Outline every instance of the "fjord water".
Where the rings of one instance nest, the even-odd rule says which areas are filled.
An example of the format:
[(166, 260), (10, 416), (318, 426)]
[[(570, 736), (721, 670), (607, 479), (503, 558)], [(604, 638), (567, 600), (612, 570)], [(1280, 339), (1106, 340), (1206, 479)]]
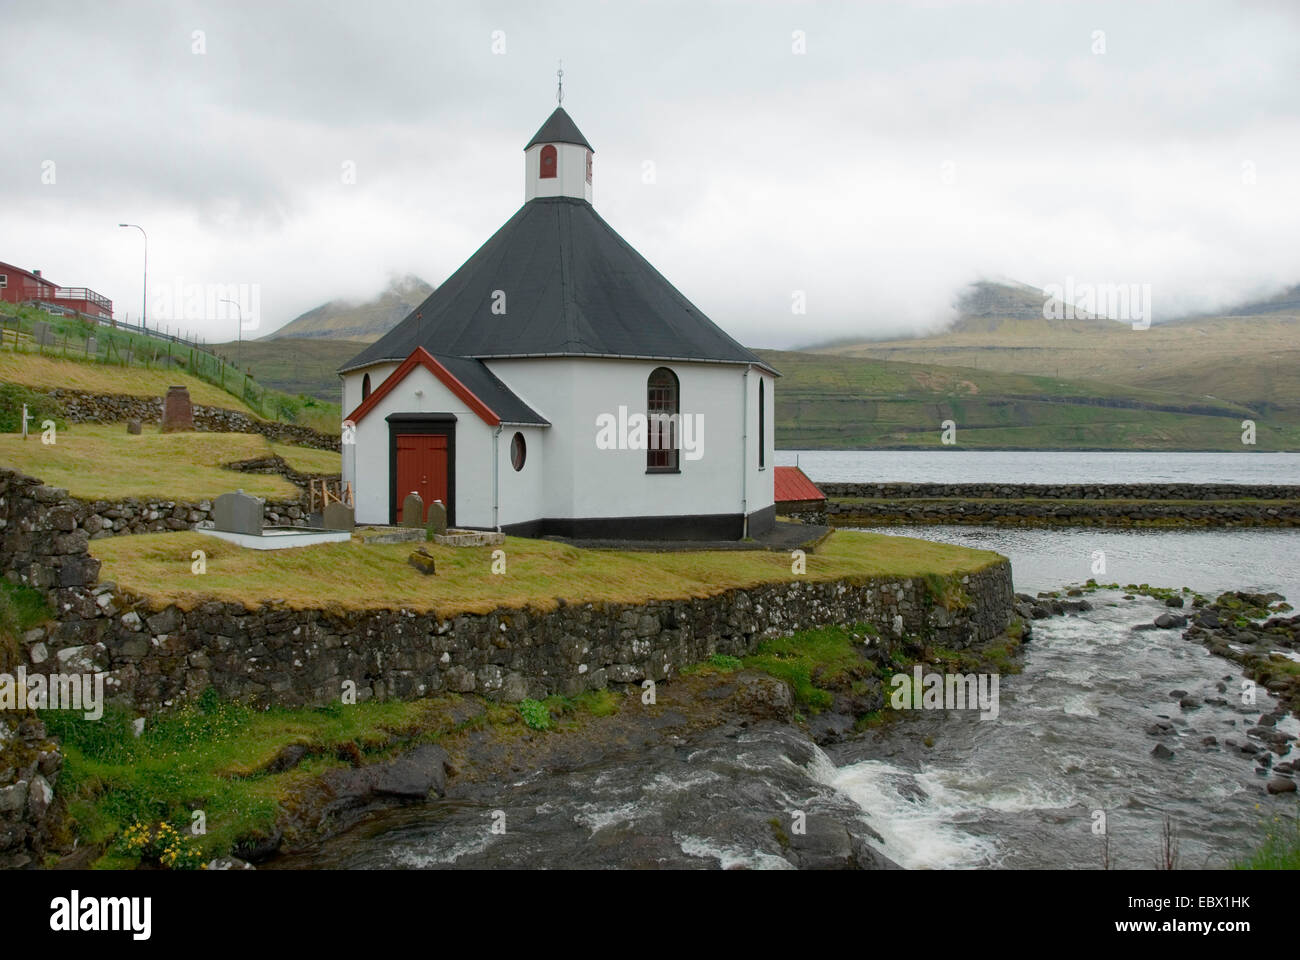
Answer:
[[(1035, 622), (1020, 674), (1001, 676), (998, 718), (980, 721), (976, 712), (914, 711), (895, 723), (820, 750), (795, 729), (772, 724), (717, 730), (558, 773), (467, 789), (454, 799), (388, 813), (283, 865), (335, 867), (790, 867), (773, 837), (772, 819), (789, 827), (790, 810), (808, 812), (810, 833), (830, 820), (896, 863), (912, 868), (1102, 868), (1102, 845), (1092, 828), (1099, 810), (1107, 816), (1113, 869), (1155, 867), (1165, 817), (1175, 825), (1181, 868), (1223, 867), (1252, 851), (1270, 817), (1294, 815), (1294, 799), (1268, 796), (1255, 760), (1228, 747), (1276, 703), (1262, 688), (1253, 706), (1242, 703), (1240, 669), (1172, 630), (1133, 632), (1167, 608), (1153, 600), (1104, 589), (1090, 596), (1092, 611)], [(1300, 530), (1043, 530), (956, 526), (880, 528), (877, 532), (938, 540), (998, 551), (1012, 560), (1016, 590), (1033, 593), (1087, 580), (1190, 588), (1209, 595), (1225, 590), (1274, 591), (1300, 599)], [(800, 456), (804, 470), (818, 480), (1084, 482), (1128, 481), (1292, 483), (1300, 473), (1297, 455), (1141, 454), (976, 454), (875, 452), (818, 456), (861, 458), (840, 477)], [(1175, 733), (1160, 740), (1175, 754), (1158, 760), (1147, 727), (1168, 719)], [(487, 831), (494, 810), (506, 811), (508, 828), (501, 836)], [(1173, 690), (1187, 691), (1202, 705), (1181, 709)], [(1278, 728), (1300, 735), (1300, 723), (1287, 717)], [(1098, 550), (1105, 554), (1106, 572), (1093, 572)], [(918, 464), (936, 457), (949, 472)], [(794, 452), (780, 452), (778, 462), (794, 462)]]

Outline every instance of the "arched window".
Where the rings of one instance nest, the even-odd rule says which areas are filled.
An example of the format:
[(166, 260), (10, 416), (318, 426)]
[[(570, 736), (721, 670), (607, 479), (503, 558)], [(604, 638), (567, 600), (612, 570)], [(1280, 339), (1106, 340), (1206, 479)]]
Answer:
[(758, 457), (758, 464), (760, 470), (765, 468), (765, 440), (766, 436), (765, 425), (765, 381), (760, 375), (758, 397), (758, 434), (759, 438)]
[(363, 376), (362, 387), (362, 401), (366, 400), (369, 396), (371, 392), (371, 383), (370, 376), (368, 373)]
[(526, 444), (524, 436), (521, 432), (516, 432), (513, 437), (511, 442), (510, 451), (511, 462), (514, 470), (517, 472), (522, 470), (526, 459)]
[(655, 369), (649, 376), (647, 384), (647, 408), (648, 430), (647, 472), (677, 472), (679, 468), (678, 429), (679, 413), (679, 382), (675, 374), (668, 368), (661, 367)]
[(540, 152), (540, 178), (545, 179), (555, 178), (557, 175), (557, 149), (552, 145), (545, 145)]

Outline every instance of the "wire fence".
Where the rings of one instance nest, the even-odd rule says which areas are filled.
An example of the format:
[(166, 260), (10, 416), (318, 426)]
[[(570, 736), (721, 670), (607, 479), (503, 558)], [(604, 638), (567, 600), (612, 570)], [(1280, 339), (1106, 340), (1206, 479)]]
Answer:
[(41, 355), (62, 359), (148, 369), (180, 369), (239, 398), (250, 408), (266, 419), (294, 419), (297, 412), (294, 399), (268, 389), (201, 344), (181, 336), (121, 322), (111, 326), (80, 316), (71, 319), (47, 312), (49, 319), (0, 315), (0, 350)]

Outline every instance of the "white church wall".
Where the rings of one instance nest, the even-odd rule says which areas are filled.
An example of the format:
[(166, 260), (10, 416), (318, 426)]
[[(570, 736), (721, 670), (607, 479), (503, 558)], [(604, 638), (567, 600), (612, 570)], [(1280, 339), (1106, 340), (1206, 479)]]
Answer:
[[(451, 413), (457, 417), (455, 435), (455, 519), (458, 525), (489, 527), (492, 521), (492, 428), (424, 367), (417, 367), (371, 410), (356, 427), (354, 460), (356, 475), (354, 486), (357, 523), (388, 524), (391, 479), (389, 470), (390, 446), (388, 416), (397, 413)], [(378, 386), (372, 373), (372, 390)]]
[[(569, 358), (497, 359), (488, 363), (503, 381), (553, 422), (543, 441), (546, 446), (544, 516), (554, 518), (584, 518), (734, 514), (741, 511), (742, 466), (747, 460), (750, 513), (772, 504), (771, 447), (766, 471), (757, 470), (756, 438), (751, 437), (748, 458), (743, 450), (743, 402), (751, 404), (749, 430), (757, 432), (757, 372), (751, 371), (747, 390), (742, 365)], [(620, 404), (630, 414), (646, 412), (646, 382), (657, 366), (668, 366), (679, 378), (682, 415), (703, 415), (702, 457), (690, 461), (684, 449), (680, 456), (680, 474), (646, 474), (646, 450), (598, 449), (596, 417), (604, 412), (618, 418)]]
[[(547, 437), (550, 428), (503, 425), (498, 442), (498, 456), (499, 524), (503, 526), (533, 521), (544, 517), (544, 488), (547, 466)], [(521, 471), (515, 471), (511, 460), (511, 444), (515, 433), (523, 434), (526, 450), (525, 462)]]

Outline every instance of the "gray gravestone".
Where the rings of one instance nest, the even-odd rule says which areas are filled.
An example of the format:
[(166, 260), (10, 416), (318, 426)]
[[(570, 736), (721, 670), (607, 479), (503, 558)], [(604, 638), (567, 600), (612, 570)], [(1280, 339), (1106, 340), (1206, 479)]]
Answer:
[(330, 503), (324, 507), (322, 518), (323, 528), (331, 530), (350, 530), (355, 526), (354, 510), (350, 505), (336, 501)]
[(88, 336), (86, 343), (86, 356), (97, 356), (98, 349), (97, 340), (94, 336)]
[(33, 324), (33, 337), (38, 345), (52, 345), (54, 341), (49, 322), (43, 321), (35, 321)]
[(428, 508), (426, 528), (435, 535), (445, 534), (447, 527), (446, 509), (440, 500), (435, 500)]
[(255, 536), (261, 536), (264, 503), (261, 499), (247, 494), (241, 490), (236, 493), (223, 494), (215, 499), (212, 508), (214, 528), (219, 531), (247, 534)]
[(136, 418), (132, 420), (128, 421), (127, 428), (129, 434), (138, 435), (142, 434), (142, 422)]
[(403, 519), (401, 525), (407, 527), (423, 527), (423, 501), (417, 492), (412, 491), (403, 501), (402, 513)]

